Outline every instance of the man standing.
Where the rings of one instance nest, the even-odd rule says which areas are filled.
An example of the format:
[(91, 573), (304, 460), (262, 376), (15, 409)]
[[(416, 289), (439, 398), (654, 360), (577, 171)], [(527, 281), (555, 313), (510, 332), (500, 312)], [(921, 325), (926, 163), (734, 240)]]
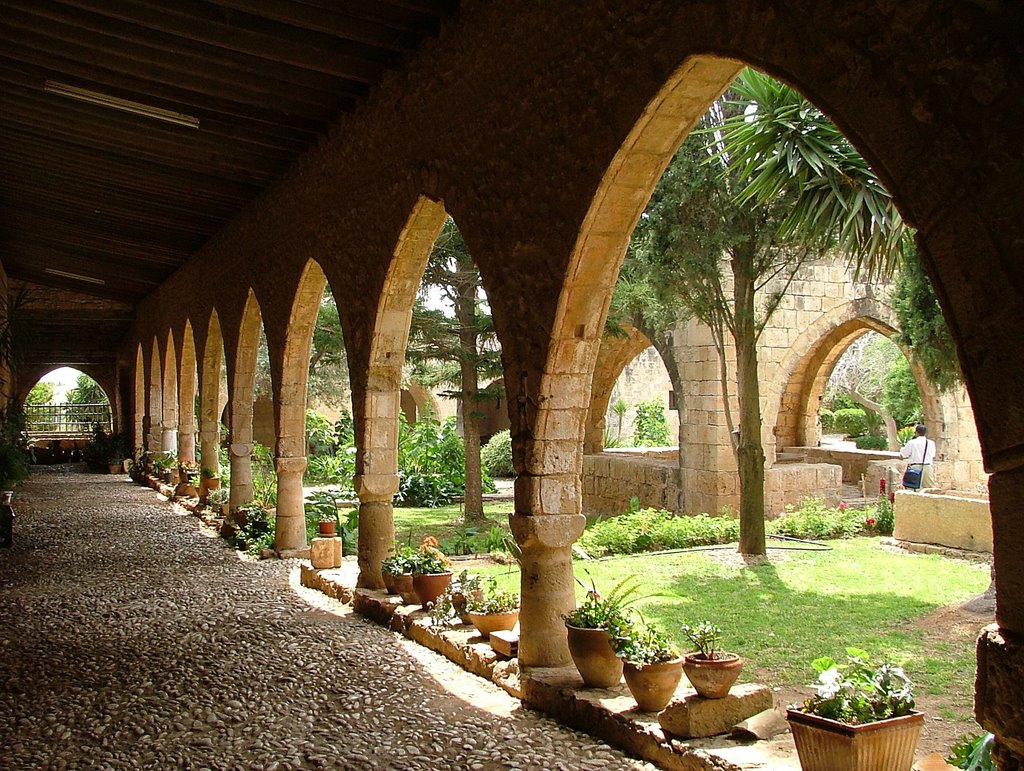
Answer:
[(910, 468), (920, 468), (922, 472), (920, 489), (932, 488), (936, 486), (935, 482), (933, 462), (935, 458), (936, 447), (935, 442), (927, 438), (927, 427), (923, 424), (918, 424), (915, 429), (915, 436), (904, 445), (900, 452), (902, 457), (908, 459)]

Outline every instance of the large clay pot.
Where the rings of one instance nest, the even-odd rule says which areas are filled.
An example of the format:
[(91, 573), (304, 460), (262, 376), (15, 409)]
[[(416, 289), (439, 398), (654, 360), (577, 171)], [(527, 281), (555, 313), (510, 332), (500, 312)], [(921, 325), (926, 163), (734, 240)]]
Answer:
[(736, 654), (728, 653), (719, 653), (716, 659), (707, 659), (700, 653), (689, 653), (684, 658), (683, 669), (694, 688), (700, 696), (711, 699), (723, 698), (728, 695), (729, 691), (741, 672), (744, 664), (743, 659)]
[(683, 671), (683, 658), (678, 658), (673, 660), (640, 666), (628, 661), (624, 662), (624, 675), (626, 683), (640, 710), (647, 712), (659, 712), (664, 709), (672, 698), (682, 677)]
[(394, 576), (395, 588), (397, 593), (401, 596), (403, 604), (409, 605), (417, 603), (417, 595), (414, 589), (413, 581), (413, 577), (411, 573), (406, 573), (400, 575)]
[(790, 709), (787, 716), (803, 771), (830, 771), (838, 768), (850, 771), (907, 771), (911, 768), (924, 717), (923, 713), (916, 711), (904, 716), (860, 725), (851, 725)]
[(502, 630), (512, 630), (518, 621), (519, 615), (519, 609), (503, 613), (483, 613), (467, 612), (468, 617), (481, 636), (488, 638), (492, 632)]
[(332, 520), (320, 520), (318, 523), (318, 534), (322, 537), (335, 537), (335, 528), (336, 522)]
[(389, 594), (397, 594), (396, 581), (396, 576), (393, 574), (382, 570), (382, 577), (386, 592)]
[(616, 655), (611, 645), (611, 636), (605, 629), (586, 629), (566, 625), (568, 634), (568, 646), (574, 662), (586, 686), (606, 688), (617, 685), (621, 680), (623, 672), (623, 662)]
[(424, 607), (435, 603), (450, 583), (453, 574), (449, 571), (444, 573), (418, 574), (413, 574), (413, 586), (420, 603)]

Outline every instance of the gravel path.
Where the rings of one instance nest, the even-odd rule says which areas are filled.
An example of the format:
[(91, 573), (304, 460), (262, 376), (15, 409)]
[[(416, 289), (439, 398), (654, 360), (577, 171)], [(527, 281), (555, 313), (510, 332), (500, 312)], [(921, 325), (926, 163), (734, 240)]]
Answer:
[(289, 769), (308, 768), (379, 769), (595, 769), (652, 768), (524, 708), (507, 694), (408, 641), (350, 614), (342, 605), (297, 586), (295, 562), (245, 562), (197, 522), (122, 477), (36, 472), (16, 497), (15, 546), (0, 553), (0, 769)]

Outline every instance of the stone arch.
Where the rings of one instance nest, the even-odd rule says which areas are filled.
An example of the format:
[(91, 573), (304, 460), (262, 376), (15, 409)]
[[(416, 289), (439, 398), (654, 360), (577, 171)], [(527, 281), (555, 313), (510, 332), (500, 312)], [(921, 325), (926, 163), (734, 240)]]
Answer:
[(274, 402), (276, 423), (276, 469), (278, 480), (278, 497), (276, 518), (275, 547), (278, 551), (301, 548), (306, 545), (303, 490), (302, 483), (307, 461), (306, 455), (305, 415), (307, 396), (307, 385), (313, 333), (327, 279), (316, 260), (308, 260), (296, 288), (287, 327), (280, 380), (276, 385)]
[(436, 418), (440, 416), (440, 408), (437, 400), (433, 393), (416, 382), (409, 382), (401, 390), (400, 403), (402, 412), (408, 424), (415, 424), (420, 417), (428, 412)]
[(196, 430), (195, 403), (197, 387), (197, 368), (195, 342), (191, 320), (186, 320), (182, 338), (178, 377), (178, 447), (179, 459), (184, 462), (195, 463), (195, 448)]
[(145, 359), (142, 345), (138, 344), (136, 350), (133, 385), (133, 448), (143, 447), (145, 443), (146, 419), (145, 402), (146, 404)]
[(211, 310), (204, 343), (199, 378), (199, 403), (200, 411), (199, 420), (201, 459), (202, 467), (211, 473), (219, 473), (219, 459), (218, 455), (220, 434), (219, 425), (223, 406), (221, 398), (221, 383), (224, 363), (223, 340), (217, 310)]
[(234, 509), (252, 500), (253, 492), (251, 457), (253, 442), (253, 407), (258, 349), (262, 324), (260, 306), (251, 288), (247, 295), (237, 335), (233, 361), (228, 371), (229, 383), (229, 409), (231, 441), (230, 446), (231, 481), (230, 506)]
[(177, 398), (178, 394), (177, 383), (177, 358), (173, 333), (169, 330), (166, 335), (166, 345), (162, 359), (161, 390), (162, 397), (161, 432), (161, 441), (160, 446), (163, 451), (177, 452), (178, 411)]
[(162, 432), (161, 427), (163, 411), (162, 376), (162, 367), (158, 340), (154, 337), (152, 341), (149, 361), (146, 416), (148, 420), (148, 434), (147, 451), (158, 452), (162, 450)]
[[(897, 335), (895, 314), (888, 304), (874, 298), (860, 298), (834, 308), (820, 317), (803, 331), (790, 348), (777, 371), (777, 377), (765, 377), (764, 382), (777, 384), (772, 388), (766, 388), (765, 427), (774, 427), (774, 440), (777, 446), (814, 446), (820, 442), (820, 426), (818, 422), (818, 407), (829, 377), (842, 354), (853, 341), (870, 330), (892, 339)], [(932, 426), (940, 453), (944, 452), (946, 443), (946, 424), (953, 417), (944, 414), (944, 406), (938, 390), (928, 382), (919, 366), (912, 363), (911, 367), (922, 399), (926, 422)], [(909, 358), (909, 352), (901, 347), (901, 351)]]
[(447, 216), (443, 204), (420, 196), (398, 238), (376, 310), (370, 348), (365, 394), (353, 393), (353, 399), (362, 398), (363, 410), (357, 412), (357, 470), (356, 487), (360, 500), (358, 560), (360, 569), (358, 585), (371, 588), (383, 588), (380, 566), (394, 539), (392, 500), (398, 486), (397, 467), (398, 421), (403, 366), (408, 339), (413, 305), (430, 253)]
[(584, 437), (584, 454), (600, 453), (604, 449), (605, 418), (614, 386), (625, 367), (652, 344), (651, 340), (639, 329), (631, 325), (623, 324), (624, 337), (608, 335), (602, 338), (595, 365)]

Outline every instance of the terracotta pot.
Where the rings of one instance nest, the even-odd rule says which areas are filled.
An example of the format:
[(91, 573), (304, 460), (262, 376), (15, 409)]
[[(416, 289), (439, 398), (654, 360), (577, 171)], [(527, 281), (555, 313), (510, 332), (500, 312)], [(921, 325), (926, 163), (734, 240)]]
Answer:
[(717, 659), (707, 659), (700, 653), (691, 653), (684, 656), (683, 669), (689, 681), (700, 696), (711, 699), (725, 698), (743, 669), (744, 660), (736, 654), (728, 653), (719, 653)]
[(403, 603), (407, 605), (416, 604), (417, 600), (417, 595), (414, 589), (413, 582), (413, 577), (411, 573), (394, 576), (395, 588), (397, 593), (401, 596)]
[(414, 589), (421, 605), (425, 607), (434, 603), (450, 583), (452, 578), (452, 572), (448, 571), (444, 573), (428, 574), (413, 574), (413, 581)]
[(386, 590), (388, 594), (397, 594), (396, 581), (396, 576), (393, 574), (382, 570), (382, 577)]
[(500, 613), (484, 613), (466, 612), (472, 624), (483, 637), (488, 638), (492, 632), (502, 630), (513, 630), (519, 618), (519, 610)]
[(836, 768), (845, 771), (910, 771), (924, 718), (923, 713), (915, 711), (903, 716), (861, 725), (850, 725), (789, 708), (787, 716), (803, 771), (831, 771)]
[(326, 521), (322, 520), (318, 522), (318, 531), (320, 536), (325, 537), (335, 537), (335, 530), (336, 522), (332, 520), (328, 520)]
[(647, 712), (659, 712), (665, 708), (674, 695), (683, 674), (683, 658), (678, 658), (673, 660), (640, 666), (628, 661), (624, 662), (624, 675), (626, 683), (640, 710)]
[(611, 637), (607, 630), (579, 628), (567, 625), (568, 643), (571, 656), (586, 686), (606, 688), (617, 685), (621, 680), (623, 672), (623, 662), (616, 655), (611, 645)]
[(108, 464), (108, 468), (109, 474), (114, 475), (120, 474), (122, 471), (122, 466), (120, 463), (116, 464), (112, 463)]
[(220, 477), (208, 477), (203, 479), (203, 483), (207, 491), (212, 491), (218, 489), (220, 485)]

